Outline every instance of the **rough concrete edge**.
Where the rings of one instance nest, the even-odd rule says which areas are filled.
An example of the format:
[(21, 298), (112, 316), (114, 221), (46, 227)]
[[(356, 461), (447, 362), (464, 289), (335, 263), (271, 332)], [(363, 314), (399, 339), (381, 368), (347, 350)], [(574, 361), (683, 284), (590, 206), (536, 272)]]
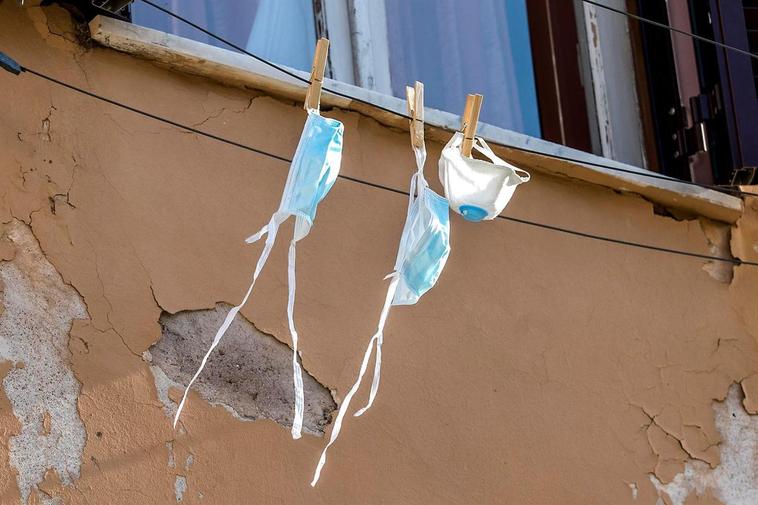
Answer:
[[(75, 314), (64, 314), (70, 318), (62, 325), (67, 328), (60, 334), (65, 343), (58, 351), (62, 369), (70, 374), (71, 382), (76, 390), (75, 398), (72, 407), (75, 418), (73, 422), (63, 423), (57, 418), (56, 423), (70, 427), (78, 422), (81, 433), (78, 464), (72, 473), (60, 473), (61, 465), (65, 468), (67, 464), (47, 466), (43, 479), (33, 483), (25, 490), (19, 479), (28, 478), (14, 463), (14, 451), (19, 451), (19, 447), (13, 448), (13, 440), (28, 436), (23, 431), (24, 421), (16, 410), (16, 405), (8, 390), (6, 381), (9, 377), (9, 372), (2, 376), (0, 385), (7, 400), (12, 407), (12, 413), (19, 423), (20, 431), (1, 442), (7, 449), (9, 467), (15, 472), (13, 477), (23, 502), (37, 500), (44, 505), (63, 503), (59, 497), (52, 497), (44, 490), (42, 485), (49, 475), (54, 475), (60, 484), (76, 488), (76, 481), (80, 478), (84, 452), (87, 441), (86, 427), (80, 411), (79, 401), (82, 395), (83, 384), (73, 369), (69, 345), (73, 326), (75, 321), (90, 321), (90, 314), (85, 299), (78, 289), (66, 280), (62, 273), (46, 254), (30, 223), (12, 216), (9, 220), (0, 223), (0, 234), (4, 237), (15, 228), (20, 228), (22, 232), (27, 233), (32, 251), (26, 253), (33, 256), (37, 253), (48, 271), (43, 273), (52, 275), (56, 288), (62, 291), (69, 291), (79, 306), (81, 313)], [(5, 362), (14, 364), (13, 369), (26, 369), (33, 358), (16, 362), (13, 358), (6, 358)], [(23, 240), (14, 242), (17, 251), (13, 259), (0, 260), (0, 263), (12, 263), (19, 255), (18, 249), (23, 247)], [(46, 421), (50, 424), (52, 413), (48, 408), (43, 416), (42, 427)], [(3, 315), (7, 312), (7, 300), (3, 299), (1, 304)], [(4, 292), (10, 289), (3, 284), (0, 290)], [(51, 368), (49, 361), (44, 369), (48, 372)], [(17, 266), (24, 276), (30, 275)], [(67, 456), (73, 454), (69, 451), (61, 453)], [(50, 428), (47, 428), (48, 433), (43, 436), (51, 436)], [(68, 436), (65, 440), (72, 441), (73, 437)], [(77, 431), (75, 426), (72, 431)]]
[[(153, 361), (152, 354), (148, 348), (141, 355), (143, 361), (149, 366), (158, 398), (162, 404), (164, 413), (167, 418), (172, 419), (175, 415), (179, 404), (172, 399), (169, 390), (173, 388), (183, 393), (188, 385), (179, 383), (167, 375), (161, 367)], [(267, 417), (262, 417), (258, 419), (252, 419), (241, 414), (231, 405), (219, 400), (214, 400), (204, 393), (201, 386), (196, 384), (192, 390), (210, 406), (223, 408), (236, 420), (244, 422), (254, 422), (262, 420), (268, 420), (289, 430), (290, 426), (283, 425), (274, 420)], [(303, 424), (303, 433), (319, 437), (324, 437), (326, 433), (326, 427), (332, 423), (339, 407), (339, 403), (335, 390), (325, 384), (302, 365), (302, 370), (329, 394), (335, 405), (333, 410), (329, 414), (329, 420), (322, 431), (315, 431)], [(258, 331), (288, 348), (291, 353), (292, 349), (288, 343), (284, 342), (274, 335), (261, 330), (250, 320), (240, 314), (237, 317), (242, 317)], [(202, 308), (200, 309), (184, 309), (171, 313), (164, 310), (163, 312), (171, 315), (175, 315), (184, 312), (211, 310)], [(152, 345), (157, 345), (160, 339)], [(218, 302), (214, 305), (227, 302)]]
[[(755, 503), (754, 499), (758, 494), (758, 474), (755, 470), (758, 457), (755, 449), (758, 444), (758, 432), (754, 432), (752, 437), (745, 437), (743, 432), (751, 428), (748, 424), (758, 422), (758, 418), (744, 407), (745, 396), (742, 386), (742, 380), (730, 382), (723, 398), (713, 398), (712, 405), (715, 424), (723, 440), (717, 444), (721, 453), (721, 462), (714, 467), (701, 460), (692, 457), (686, 462), (684, 470), (676, 475), (670, 482), (663, 484), (655, 473), (649, 473), (648, 477), (658, 494), (658, 504), (685, 505), (690, 502), (689, 497), (695, 494), (699, 499), (711, 491), (712, 497), (727, 505), (746, 505)], [(746, 468), (745, 474), (737, 472), (735, 468)], [(736, 454), (740, 448), (744, 449), (742, 454)], [(730, 425), (725, 424), (725, 419), (729, 419)], [(664, 502), (664, 495), (669, 500)], [(752, 462), (744, 461), (752, 458)]]
[[(590, 163), (600, 163), (624, 170), (644, 174), (647, 170), (622, 163), (487, 124), (479, 124), (479, 134), (495, 145), (496, 150), (513, 161), (550, 175), (566, 176), (623, 191), (637, 193), (668, 207), (684, 209), (718, 221), (734, 223), (742, 213), (742, 203), (739, 198), (672, 179), (665, 180), (555, 159), (550, 156), (570, 157)], [(245, 55), (114, 19), (98, 16), (90, 24), (91, 38), (103, 46), (151, 60), (175, 70), (212, 79), (226, 85), (262, 90), (271, 94), (301, 101), (305, 95), (305, 84)], [(406, 120), (382, 109), (325, 92), (322, 99), (323, 105), (359, 112), (387, 126), (408, 131), (409, 126)], [(367, 101), (394, 112), (405, 113), (405, 102), (401, 99), (332, 80), (325, 79), (326, 87)], [(427, 121), (427, 137), (445, 143), (451, 134), (444, 128), (456, 130), (460, 123), (460, 116), (427, 107), (425, 112)], [(532, 154), (508, 148), (508, 145), (540, 152), (544, 155)], [(306, 79), (309, 74), (298, 70), (286, 69)]]

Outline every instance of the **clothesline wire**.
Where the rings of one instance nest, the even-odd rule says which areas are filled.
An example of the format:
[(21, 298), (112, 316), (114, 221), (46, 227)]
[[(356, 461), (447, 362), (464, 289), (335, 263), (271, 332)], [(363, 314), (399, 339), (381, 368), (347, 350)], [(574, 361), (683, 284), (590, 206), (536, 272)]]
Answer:
[(721, 48), (733, 51), (737, 53), (742, 54), (758, 60), (758, 54), (730, 45), (720, 42), (710, 38), (695, 34), (691, 32), (673, 27), (664, 23), (658, 22), (642, 16), (592, 0), (580, 0), (584, 3), (605, 9), (625, 16), (638, 21), (689, 37), (695, 40), (708, 43)]
[[(588, 161), (562, 155), (546, 153), (536, 150), (510, 144), (501, 144), (506, 148), (559, 160), (591, 166), (634, 175), (680, 183), (712, 190), (739, 195), (758, 196), (758, 193), (743, 191), (738, 188), (704, 184), (691, 181), (676, 179), (650, 171), (641, 172), (602, 163)], [(220, 42), (276, 70), (306, 84), (310, 84), (310, 80), (301, 76), (287, 68), (277, 64), (251, 52), (225, 38), (218, 35), (182, 16), (149, 0), (140, 0), (144, 3), (170, 16)], [(411, 120), (410, 116), (401, 112), (376, 104), (367, 100), (323, 86), (322, 91), (370, 106), (404, 119)], [(451, 128), (427, 122), (426, 124), (445, 131), (454, 132)]]
[[(198, 129), (117, 101), (60, 80), (25, 66), (19, 65), (22, 71), (73, 91), (145, 117), (224, 143), (267, 157), (290, 164), (291, 158), (279, 155), (213, 134)], [(675, 249), (645, 244), (587, 233), (523, 219), (508, 216), (498, 215), (500, 219), (580, 237), (588, 238), (600, 241), (678, 255), (734, 264), (758, 267), (758, 262), (744, 261), (737, 258), (725, 258)], [(409, 192), (354, 177), (341, 174), (338, 177), (358, 184), (407, 196)]]

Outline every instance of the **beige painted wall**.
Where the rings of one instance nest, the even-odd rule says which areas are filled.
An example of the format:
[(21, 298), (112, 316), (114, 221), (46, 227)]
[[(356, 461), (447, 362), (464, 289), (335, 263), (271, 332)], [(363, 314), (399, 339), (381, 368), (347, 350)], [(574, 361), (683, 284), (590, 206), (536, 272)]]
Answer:
[[(173, 431), (144, 352), (161, 338), (160, 313), (213, 308), (217, 302), (238, 303), (261, 246), (246, 246), (241, 240), (265, 223), (278, 202), (287, 171), (284, 164), (145, 119), (31, 77), (0, 76), (0, 220), (5, 228), (1, 247), (4, 308), (0, 320), (5, 395), (0, 403), (0, 502), (17, 504), (27, 491), (32, 503), (151, 503), (224, 504), (248, 503), (399, 504), (433, 503), (616, 504), (694, 503), (747, 503), (758, 492), (756, 450), (758, 427), (740, 401), (754, 414), (758, 408), (758, 268), (716, 266), (703, 261), (586, 240), (503, 221), (474, 225), (452, 215), (452, 254), (438, 285), (414, 307), (396, 307), (387, 326), (381, 389), (375, 407), (360, 419), (349, 418), (316, 489), (307, 485), (325, 439), (309, 435), (293, 442), (286, 427), (269, 420), (246, 422), (192, 394), (178, 431)], [(387, 285), (381, 279), (392, 267), (407, 204), (403, 196), (340, 180), (320, 207), (315, 229), (299, 248), (297, 315), (305, 369), (341, 399), (353, 380), (362, 352), (374, 327)], [(284, 156), (293, 154), (305, 115), (300, 105), (174, 73), (112, 50), (80, 46), (66, 12), (58, 8), (22, 9), (7, 1), (0, 4), (0, 47), (28, 66), (145, 109)], [(538, 175), (520, 189), (508, 209), (510, 215), (599, 234), (688, 250), (758, 260), (758, 203), (752, 200), (735, 228), (699, 220), (678, 221), (654, 213), (652, 205), (641, 198), (566, 179)], [(414, 166), (408, 137), (354, 112), (325, 111), (346, 123), (343, 173), (405, 190)], [(286, 319), (286, 241), (280, 241), (244, 314), (258, 329), (288, 343)], [(430, 144), (427, 178), (439, 190), (435, 163), (442, 145)], [(8, 393), (24, 376), (47, 395)], [(52, 387), (72, 372), (78, 384), (57, 395)], [(726, 464), (735, 465), (742, 480), (730, 482)], [(44, 457), (31, 457), (42, 443), (53, 444)], [(66, 411), (66, 401), (76, 402), (77, 412)]]

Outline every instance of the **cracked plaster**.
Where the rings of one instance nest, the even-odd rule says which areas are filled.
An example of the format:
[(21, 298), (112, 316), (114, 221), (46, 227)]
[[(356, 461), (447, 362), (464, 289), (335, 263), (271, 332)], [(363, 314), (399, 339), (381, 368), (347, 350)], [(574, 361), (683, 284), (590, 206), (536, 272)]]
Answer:
[(80, 386), (68, 366), (67, 349), (68, 334), (74, 319), (87, 319), (85, 308), (78, 294), (69, 286), (65, 285), (53, 266), (46, 260), (29, 228), (17, 220), (7, 226), (3, 238), (13, 244), (16, 252), (12, 260), (0, 263), (0, 278), (3, 284), (3, 311), (0, 317), (0, 357), (15, 365), (4, 377), (2, 382), (5, 393), (21, 426), (19, 433), (8, 440), (10, 461), (16, 472), (21, 498), (25, 503), (32, 492), (39, 492), (38, 486), (44, 479), (48, 469), (54, 470), (63, 483), (69, 485), (78, 478), (85, 439), (85, 430), (76, 408)]
[[(182, 391), (169, 379), (159, 377), (142, 355), (161, 338), (160, 313), (210, 309), (219, 301), (237, 300), (258, 249), (241, 243), (275, 208), (287, 169), (281, 163), (164, 126), (29, 78), (0, 74), (7, 93), (0, 97), (0, 218), (4, 223), (16, 218), (30, 225), (47, 259), (82, 298), (91, 320), (74, 322), (68, 344), (73, 372), (81, 387), (77, 408), (87, 433), (79, 477), (68, 487), (49, 472), (40, 486), (49, 498), (69, 503), (174, 503), (178, 476), (187, 479), (182, 503), (210, 503), (255, 497), (273, 502), (352, 503), (368, 502), (443, 503), (654, 503), (659, 497), (651, 473), (666, 487), (691, 464), (717, 471), (724, 462), (722, 433), (714, 421), (712, 401), (725, 399), (731, 383), (742, 383), (746, 408), (754, 401), (758, 357), (757, 272), (745, 266), (734, 266), (731, 280), (701, 261), (576, 239), (508, 223), (472, 227), (453, 217), (455, 249), (439, 285), (411, 310), (395, 310), (388, 325), (381, 392), (372, 411), (345, 431), (316, 492), (307, 486), (322, 440), (309, 436), (294, 444), (274, 421), (240, 422), (223, 409), (198, 400), (179, 431), (171, 431), (165, 409)], [(385, 288), (380, 281), (392, 260), (405, 211), (405, 199), (340, 180), (320, 209), (318, 225), (299, 254), (298, 311), (305, 367), (340, 398), (350, 384)], [(282, 155), (295, 151), (304, 113), (299, 106), (172, 72), (135, 58), (44, 34), (51, 15), (59, 25), (68, 18), (58, 7), (21, 10), (6, 1), (0, 5), (0, 44), (16, 48), (19, 61), (155, 112)], [(537, 173), (508, 206), (513, 215), (647, 243), (756, 260), (758, 217), (754, 198), (724, 242), (723, 225), (715, 235), (697, 221), (679, 221), (655, 215), (651, 204), (639, 198)], [(347, 123), (343, 173), (398, 188), (407, 187), (412, 158), (405, 135), (358, 114), (334, 109), (328, 113)], [(245, 317), (266, 333), (286, 343), (286, 246), (279, 244), (259, 285)], [(15, 477), (0, 443), (1, 496), (13, 496)], [(5, 444), (20, 430), (10, 419), (1, 436)], [(429, 141), (429, 173), (442, 145)], [(1, 257), (12, 260), (14, 251), (0, 244)], [(174, 469), (168, 463), (167, 440), (173, 444)], [(73, 27), (55, 25), (55, 33), (75, 33)]]

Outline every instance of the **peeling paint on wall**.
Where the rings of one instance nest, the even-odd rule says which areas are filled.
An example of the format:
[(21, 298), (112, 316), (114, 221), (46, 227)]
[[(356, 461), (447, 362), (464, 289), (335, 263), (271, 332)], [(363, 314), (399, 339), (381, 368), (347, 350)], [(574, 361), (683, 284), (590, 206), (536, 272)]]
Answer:
[[(734, 259), (731, 253), (730, 240), (731, 242), (731, 228), (727, 225), (703, 218), (702, 217), (699, 221), (705, 236), (708, 242), (709, 252), (713, 256), (723, 258)], [(727, 284), (731, 283), (734, 275), (734, 264), (721, 261), (708, 261), (702, 268), (714, 279)]]
[(715, 402), (714, 407), (716, 425), (724, 440), (720, 446), (721, 463), (714, 469), (702, 461), (687, 461), (684, 472), (680, 473), (670, 483), (663, 485), (653, 474), (649, 477), (660, 494), (666, 496), (673, 505), (685, 505), (689, 497), (694, 494), (700, 497), (710, 492), (725, 505), (755, 505), (758, 501), (758, 417), (749, 415), (744, 409), (742, 404), (743, 396), (739, 385), (733, 384), (730, 388), (725, 402)]
[[(68, 347), (68, 336), (73, 319), (87, 319), (85, 306), (76, 291), (64, 283), (60, 275), (44, 256), (31, 230), (20, 221), (13, 221), (7, 227), (4, 237), (15, 246), (16, 252), (12, 261), (0, 262), (0, 277), (4, 285), (2, 299), (4, 309), (0, 318), (0, 357), (15, 364), (3, 380), (4, 390), (21, 425), (20, 434), (9, 439), (10, 462), (17, 471), (17, 482), (24, 504), (45, 478), (51, 468), (63, 484), (70, 485), (79, 475), (85, 439), (85, 430), (77, 411), (77, 403), (80, 387), (67, 363)], [(54, 503), (41, 496), (43, 503)]]
[(177, 503), (183, 501), (184, 495), (187, 489), (187, 484), (186, 477), (182, 476), (177, 476), (175, 482), (175, 498)]
[[(285, 426), (291, 426), (294, 405), (291, 360), (291, 349), (273, 337), (260, 331), (239, 314), (210, 358), (206, 367), (196, 383), (197, 392), (210, 403), (223, 406), (239, 419), (252, 420), (263, 418), (271, 419)], [(221, 303), (211, 310), (184, 311), (174, 314), (164, 313), (161, 317), (162, 337), (144, 356), (150, 362), (159, 396), (168, 415), (173, 415), (177, 405), (168, 397), (168, 388), (173, 387), (183, 388), (191, 379), (217, 330), (231, 307)], [(305, 393), (304, 431), (308, 433), (322, 435), (336, 405), (328, 389), (306, 373), (303, 378)]]

